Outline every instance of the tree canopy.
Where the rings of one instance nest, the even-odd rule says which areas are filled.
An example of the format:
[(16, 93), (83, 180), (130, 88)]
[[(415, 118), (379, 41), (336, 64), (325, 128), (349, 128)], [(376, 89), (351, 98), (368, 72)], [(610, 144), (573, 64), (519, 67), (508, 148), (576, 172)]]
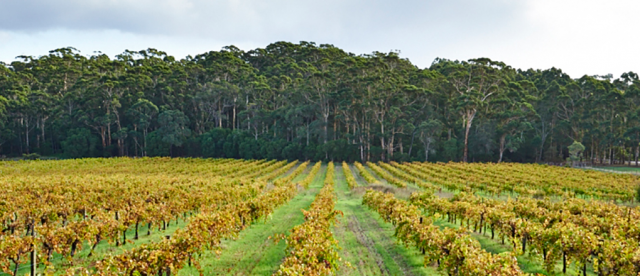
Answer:
[(486, 58), (457, 61), (437, 58), (429, 68), (419, 68), (396, 52), (356, 55), (327, 44), (277, 42), (262, 48), (245, 51), (232, 46), (179, 60), (160, 50), (126, 51), (112, 59), (104, 54), (82, 55), (74, 48), (57, 49), (42, 57), (21, 56), (19, 61), (0, 65), (0, 155), (15, 156), (32, 153), (66, 157), (171, 155), (212, 157), (365, 161), (482, 161), (551, 162), (564, 160), (572, 154), (570, 146), (576, 141), (585, 146), (581, 159), (605, 162), (616, 160), (637, 160), (640, 140), (640, 82), (636, 73), (628, 72), (615, 79), (611, 76), (586, 76), (572, 78), (557, 68), (544, 70), (516, 69), (504, 63)]

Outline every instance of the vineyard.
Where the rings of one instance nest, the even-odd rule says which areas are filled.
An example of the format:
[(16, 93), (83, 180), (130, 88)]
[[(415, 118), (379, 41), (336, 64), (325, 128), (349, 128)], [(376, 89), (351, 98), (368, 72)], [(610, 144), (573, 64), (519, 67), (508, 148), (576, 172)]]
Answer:
[(220, 159), (113, 158), (48, 161), (0, 161), (0, 275), (566, 275), (640, 275), (640, 210), (636, 202), (640, 181), (637, 176), (530, 164), (492, 163), (350, 163)]

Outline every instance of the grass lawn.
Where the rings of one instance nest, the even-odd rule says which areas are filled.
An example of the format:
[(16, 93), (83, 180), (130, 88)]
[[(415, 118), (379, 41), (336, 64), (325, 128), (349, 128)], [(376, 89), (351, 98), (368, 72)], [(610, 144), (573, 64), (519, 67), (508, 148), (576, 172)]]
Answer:
[(609, 166), (605, 167), (601, 167), (601, 169), (611, 170), (625, 172), (635, 172), (640, 173), (640, 167), (636, 167), (618, 166)]

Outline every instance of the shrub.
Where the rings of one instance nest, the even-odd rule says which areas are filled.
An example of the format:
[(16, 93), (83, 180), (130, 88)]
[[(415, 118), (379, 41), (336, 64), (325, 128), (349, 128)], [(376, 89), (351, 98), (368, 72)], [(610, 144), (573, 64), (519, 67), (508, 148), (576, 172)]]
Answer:
[(23, 154), (22, 157), (25, 160), (39, 160), (41, 158), (40, 154), (36, 153), (32, 153), (28, 154)]

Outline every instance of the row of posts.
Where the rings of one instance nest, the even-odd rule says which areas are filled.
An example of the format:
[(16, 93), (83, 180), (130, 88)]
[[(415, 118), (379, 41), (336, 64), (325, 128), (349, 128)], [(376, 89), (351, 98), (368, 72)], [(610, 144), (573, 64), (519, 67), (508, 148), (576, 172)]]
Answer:
[[(30, 276), (36, 276), (37, 268), (37, 253), (36, 249), (37, 247), (35, 242), (34, 242), (32, 246), (32, 250), (30, 254), (30, 262), (31, 260), (30, 269)], [(168, 267), (164, 269), (165, 275), (166, 276), (170, 276), (171, 274), (171, 269)], [(36, 234), (35, 231), (35, 227), (33, 227), (31, 233), (31, 234), (35, 241), (35, 239)], [(167, 235), (165, 239), (170, 239), (171, 235)], [(160, 270), (158, 275), (162, 276), (162, 272), (164, 271)]]

